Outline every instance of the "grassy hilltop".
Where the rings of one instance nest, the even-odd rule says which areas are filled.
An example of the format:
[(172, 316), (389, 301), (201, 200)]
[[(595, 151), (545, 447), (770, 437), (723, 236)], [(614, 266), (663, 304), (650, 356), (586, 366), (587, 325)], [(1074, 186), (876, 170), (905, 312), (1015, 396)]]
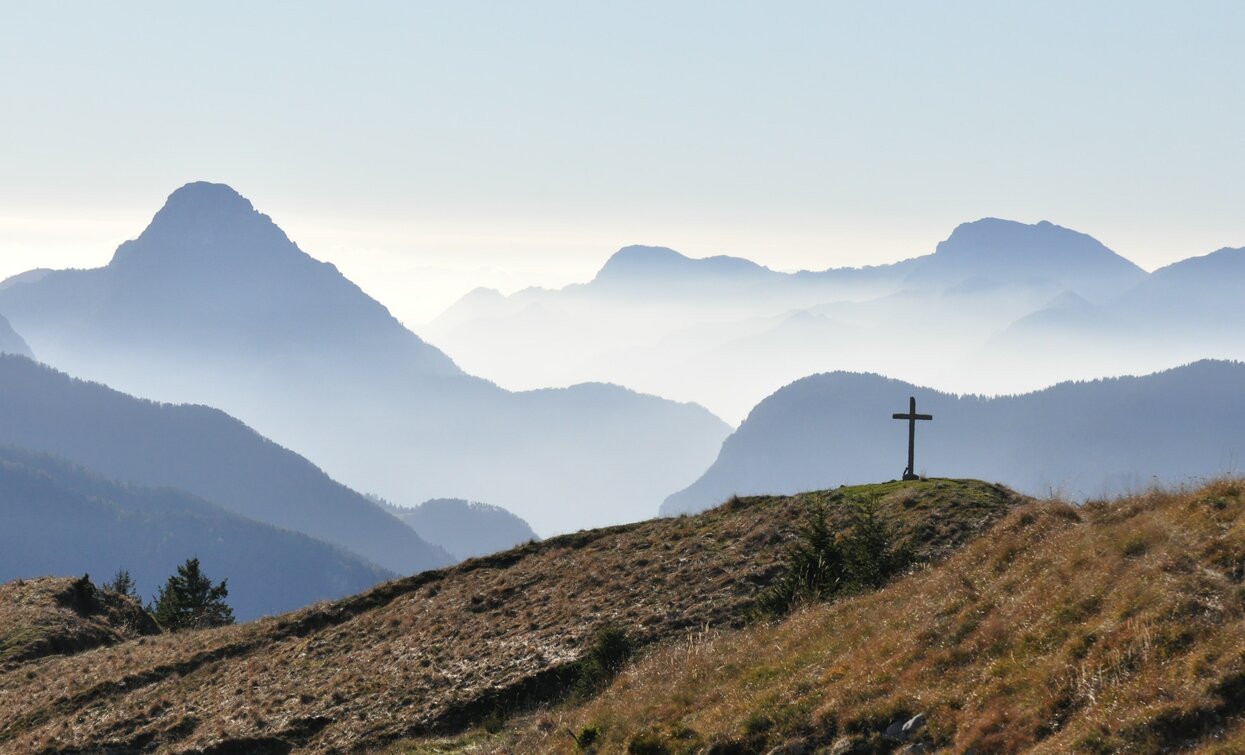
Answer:
[[(1187, 493), (1154, 492), (1078, 508), (1055, 502), (1032, 503), (1018, 508), (941, 564), (898, 580), (878, 592), (802, 610), (783, 622), (703, 635), (659, 648), (623, 673), (602, 695), (586, 704), (531, 714), (492, 736), (481, 732), (431, 750), (432, 743), (410, 742), (394, 751), (435, 752), (471, 743), (476, 751), (577, 752), (571, 733), (589, 733), (595, 751), (641, 753), (763, 753), (788, 744), (785, 753), (953, 752), (960, 753), (1244, 752), (1245, 733), (1245, 482), (1223, 480)], [(884, 735), (887, 729), (922, 713), (924, 722), (904, 744)]]
[[(831, 529), (845, 527), (858, 501), (875, 500), (877, 514), (916, 564), (941, 558), (1026, 500), (1007, 489), (979, 482), (943, 480), (850, 488), (788, 497), (739, 498), (702, 515), (664, 519), (564, 536), (388, 583), (353, 597), (238, 626), (141, 638), (73, 655), (42, 658), (0, 672), (0, 749), (28, 752), (241, 752), (256, 753), (368, 751), (446, 736), (475, 737), (478, 730), (499, 732), (488, 747), (509, 748), (506, 738), (531, 710), (547, 710), (588, 698), (608, 676), (593, 667), (593, 648), (612, 632), (640, 657), (658, 657), (696, 638), (737, 631), (756, 622), (758, 600), (781, 574), (797, 526), (814, 503), (824, 503)], [(555, 738), (530, 745), (532, 752), (566, 744)], [(606, 741), (626, 736), (624, 727), (611, 728)]]

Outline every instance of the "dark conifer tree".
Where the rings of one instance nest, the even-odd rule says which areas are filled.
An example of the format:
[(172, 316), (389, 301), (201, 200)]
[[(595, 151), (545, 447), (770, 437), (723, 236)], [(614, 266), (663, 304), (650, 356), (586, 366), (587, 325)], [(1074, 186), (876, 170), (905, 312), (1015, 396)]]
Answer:
[(191, 558), (177, 568), (177, 573), (169, 577), (165, 585), (160, 588), (154, 601), (149, 610), (160, 625), (170, 631), (227, 625), (234, 622), (232, 609), (225, 602), (228, 592), (225, 579), (216, 585), (202, 572), (197, 558)]

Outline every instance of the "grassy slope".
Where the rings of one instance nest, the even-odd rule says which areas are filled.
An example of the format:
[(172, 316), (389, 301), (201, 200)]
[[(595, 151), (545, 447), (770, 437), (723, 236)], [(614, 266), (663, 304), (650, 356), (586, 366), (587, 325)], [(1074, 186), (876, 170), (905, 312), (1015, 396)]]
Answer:
[(0, 670), (51, 655), (71, 654), (107, 645), (112, 645), (141, 636), (159, 633), (159, 628), (143, 610), (136, 600), (99, 590), (92, 585), (87, 590), (75, 589), (76, 579), (48, 577), (0, 584)]
[(921, 739), (931, 749), (952, 752), (1244, 752), (1245, 737), (1245, 483), (1225, 480), (1188, 493), (1151, 493), (1077, 510), (1059, 503), (1034, 503), (1016, 511), (940, 565), (906, 577), (878, 592), (803, 610), (782, 623), (711, 634), (662, 647), (622, 674), (604, 694), (582, 707), (562, 707), (516, 719), (501, 733), (443, 741), (408, 742), (394, 751), (463, 751), (576, 752), (570, 733), (599, 727), (599, 752), (761, 752), (794, 740), (817, 752), (887, 752), (894, 748), (880, 734), (889, 724), (922, 712), (929, 717)]
[(612, 623), (654, 648), (744, 623), (761, 588), (775, 577), (792, 527), (813, 498), (830, 502), (832, 521), (841, 516), (845, 501), (861, 494), (880, 495), (882, 516), (898, 525), (923, 558), (939, 557), (1022, 501), (1005, 488), (969, 481), (932, 481), (923, 483), (895, 483), (792, 497), (743, 499), (698, 516), (659, 520), (555, 538), (449, 568), (391, 582), (355, 597), (240, 626), (150, 638), (67, 658), (51, 658), (25, 665), (20, 673), (0, 674), (0, 739), (20, 751), (53, 752), (100, 746), (167, 751), (224, 746), (251, 752), (284, 752), (292, 745), (310, 751), (379, 748), (403, 737), (461, 731), (501, 707), (557, 697), (558, 671), (579, 658), (596, 630)]

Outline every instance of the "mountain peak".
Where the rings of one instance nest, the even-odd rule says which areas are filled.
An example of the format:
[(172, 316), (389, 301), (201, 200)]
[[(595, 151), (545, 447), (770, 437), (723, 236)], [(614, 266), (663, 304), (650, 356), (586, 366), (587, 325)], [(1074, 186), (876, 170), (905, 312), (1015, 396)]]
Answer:
[(731, 278), (769, 273), (768, 269), (747, 259), (721, 255), (702, 258), (690, 258), (670, 248), (638, 245), (630, 245), (622, 248), (610, 257), (594, 279), (593, 283), (646, 280), (652, 282), (695, 276), (702, 277), (706, 275), (721, 278)]
[(1031, 224), (989, 217), (957, 226), (947, 239), (939, 243), (934, 254), (925, 258), (914, 274), (914, 280), (963, 279), (969, 275), (1004, 280), (1049, 280), (1057, 282), (1092, 301), (1108, 298), (1132, 286), (1146, 276), (1144, 271), (1090, 236), (1046, 221)]
[(182, 262), (197, 259), (215, 264), (230, 259), (244, 259), (259, 256), (301, 254), (284, 233), (268, 216), (257, 211), (249, 200), (226, 184), (195, 181), (184, 185), (173, 192), (145, 230), (137, 239), (123, 243), (114, 255), (113, 263), (132, 264), (142, 260), (178, 260)]
[(196, 181), (185, 184), (169, 195), (161, 212), (224, 213), (250, 213), (255, 211), (250, 201), (226, 184)]

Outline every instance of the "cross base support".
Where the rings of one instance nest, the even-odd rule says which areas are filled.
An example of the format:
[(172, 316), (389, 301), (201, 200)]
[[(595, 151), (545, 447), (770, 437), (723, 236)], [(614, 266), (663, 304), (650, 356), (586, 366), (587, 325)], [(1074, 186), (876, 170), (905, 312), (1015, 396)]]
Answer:
[(920, 480), (920, 476), (909, 472), (905, 472), (902, 477), (902, 481), (907, 481)]

